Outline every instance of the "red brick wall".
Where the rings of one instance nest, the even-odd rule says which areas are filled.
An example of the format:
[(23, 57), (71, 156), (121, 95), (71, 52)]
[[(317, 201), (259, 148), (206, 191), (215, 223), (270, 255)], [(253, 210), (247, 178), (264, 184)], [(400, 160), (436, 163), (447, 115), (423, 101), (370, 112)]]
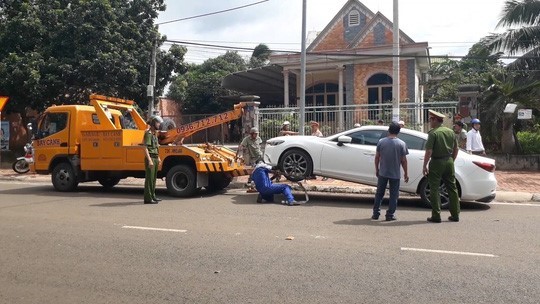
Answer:
[[(366, 85), (368, 79), (375, 74), (380, 73), (385, 73), (392, 77), (392, 60), (385, 62), (373, 63), (356, 65), (355, 68), (354, 84), (355, 82), (354, 95), (354, 104), (367, 104), (368, 96)], [(408, 96), (407, 79), (407, 68), (408, 62), (403, 59), (400, 63), (400, 97), (403, 101)]]
[(313, 50), (314, 51), (336, 50), (345, 49), (347, 48), (348, 44), (344, 39), (344, 26), (342, 18), (341, 20), (337, 22), (335, 26), (330, 30), (328, 34)]

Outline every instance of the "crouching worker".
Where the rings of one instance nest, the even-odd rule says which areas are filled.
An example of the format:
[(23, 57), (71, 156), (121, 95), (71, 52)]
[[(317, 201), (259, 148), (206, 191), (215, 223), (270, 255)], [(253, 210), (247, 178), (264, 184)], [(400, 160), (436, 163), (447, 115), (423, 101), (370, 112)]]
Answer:
[(256, 166), (251, 176), (254, 183), (256, 189), (259, 193), (257, 200), (260, 204), (263, 200), (267, 202), (274, 202), (274, 194), (282, 193), (285, 197), (286, 201), (285, 202), (286, 204), (291, 206), (297, 204), (292, 194), (291, 188), (289, 185), (281, 184), (273, 184), (269, 176), (269, 172), (272, 171), (272, 167), (268, 165), (263, 162), (259, 162)]

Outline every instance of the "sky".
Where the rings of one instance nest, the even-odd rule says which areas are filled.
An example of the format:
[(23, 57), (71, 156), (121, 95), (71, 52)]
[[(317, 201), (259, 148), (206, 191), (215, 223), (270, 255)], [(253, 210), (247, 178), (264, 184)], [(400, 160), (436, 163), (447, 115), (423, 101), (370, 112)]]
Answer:
[[(239, 47), (253, 48), (260, 43), (268, 45), (271, 50), (300, 51), (301, 47), (302, 9), (303, 0), (269, 0), (259, 4), (232, 11), (205, 17), (159, 25), (159, 31), (170, 40)], [(504, 30), (496, 28), (505, 0), (400, 0), (399, 5), (399, 28), (416, 42), (429, 42), (431, 55), (446, 55), (465, 56), (472, 45), (491, 33), (500, 32)], [(224, 10), (257, 2), (262, 0), (206, 0), (202, 1), (188, 0), (165, 0), (167, 10), (159, 14), (158, 23)], [(306, 19), (308, 38), (324, 28), (348, 0), (307, 0)], [(189, 47), (185, 58), (187, 62), (200, 63), (209, 58), (217, 57), (225, 51), (212, 48), (199, 47)], [(392, 21), (393, 17), (393, 0), (362, 0), (361, 2), (374, 13), (380, 12)], [(249, 57), (251, 52), (240, 52), (241, 56)]]

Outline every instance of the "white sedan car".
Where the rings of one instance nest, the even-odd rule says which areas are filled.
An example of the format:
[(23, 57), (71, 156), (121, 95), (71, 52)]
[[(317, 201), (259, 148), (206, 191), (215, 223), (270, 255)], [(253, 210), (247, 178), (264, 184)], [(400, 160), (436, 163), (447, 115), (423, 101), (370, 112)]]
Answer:
[[(309, 136), (282, 136), (267, 140), (264, 152), (264, 161), (273, 166), (278, 166), (289, 180), (298, 181), (315, 174), (316, 175), (374, 186), (378, 183), (375, 173), (374, 158), (378, 141), (387, 135), (388, 126), (363, 126), (324, 138)], [(455, 163), (455, 173), (459, 194), (462, 201), (468, 201), (491, 202), (495, 197), (497, 183), (495, 176), (495, 160), (488, 158), (469, 154), (464, 151), (460, 150)], [(409, 182), (400, 181), (400, 191), (419, 194), (424, 202), (429, 205), (429, 187), (427, 180), (422, 171), (427, 134), (409, 129), (401, 129), (398, 137), (406, 143), (409, 151), (407, 156), (408, 166)], [(446, 207), (448, 203), (448, 196), (445, 188), (442, 184), (440, 189), (442, 206)]]

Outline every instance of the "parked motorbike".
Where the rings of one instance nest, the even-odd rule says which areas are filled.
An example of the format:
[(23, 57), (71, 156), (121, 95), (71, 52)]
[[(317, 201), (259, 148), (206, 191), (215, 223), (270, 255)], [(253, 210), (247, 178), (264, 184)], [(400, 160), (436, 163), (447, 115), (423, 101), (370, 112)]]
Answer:
[(29, 135), (29, 142), (25, 144), (24, 148), (25, 154), (24, 156), (20, 157), (18, 157), (14, 163), (12, 165), (13, 170), (19, 174), (23, 174), (29, 172), (30, 168), (30, 163), (31, 165), (34, 161), (34, 152), (31, 137), (32, 139), (32, 125), (30, 122), (27, 126)]

